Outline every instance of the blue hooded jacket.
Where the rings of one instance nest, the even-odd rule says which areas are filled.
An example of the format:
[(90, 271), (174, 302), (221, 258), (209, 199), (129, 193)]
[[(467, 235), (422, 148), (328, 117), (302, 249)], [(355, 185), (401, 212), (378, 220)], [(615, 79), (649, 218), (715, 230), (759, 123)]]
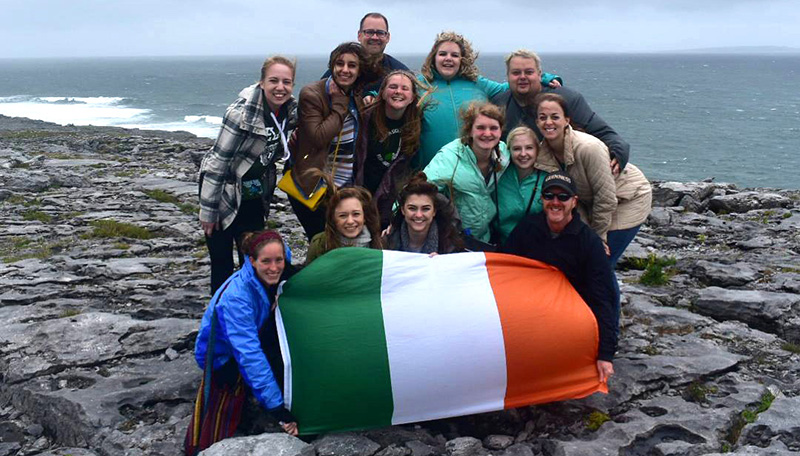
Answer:
[(241, 269), (232, 275), (217, 291), (211, 301), (215, 306), (209, 305), (202, 319), (195, 347), (195, 357), (200, 368), (204, 370), (211, 326), (211, 320), (215, 307), (218, 323), (215, 335), (213, 359), (213, 370), (219, 369), (233, 357), (238, 364), (244, 380), (260, 404), (269, 411), (284, 406), (283, 396), (259, 341), (259, 331), (270, 316), (271, 304), (265, 288), (258, 279), (248, 257)]

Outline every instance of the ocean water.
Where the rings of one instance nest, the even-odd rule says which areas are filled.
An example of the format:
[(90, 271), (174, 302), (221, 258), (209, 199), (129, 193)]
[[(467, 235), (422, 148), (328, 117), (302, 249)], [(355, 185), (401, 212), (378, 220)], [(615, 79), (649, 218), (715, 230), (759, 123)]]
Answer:
[[(545, 70), (562, 75), (566, 84), (582, 92), (594, 109), (631, 143), (631, 162), (637, 164), (649, 178), (684, 181), (708, 178), (749, 186), (800, 188), (800, 56), (621, 54), (542, 54)], [(118, 126), (170, 130), (185, 130), (202, 137), (216, 137), (226, 107), (233, 101), (240, 90), (258, 79), (262, 57), (162, 57), (154, 58), (57, 59), (0, 60), (0, 114), (45, 120), (62, 124)], [(296, 94), (302, 86), (316, 80), (326, 67), (326, 57), (299, 57)], [(497, 80), (505, 80), (503, 56), (487, 54), (477, 60), (484, 76)], [(424, 56), (397, 56), (410, 67), (418, 70)]]

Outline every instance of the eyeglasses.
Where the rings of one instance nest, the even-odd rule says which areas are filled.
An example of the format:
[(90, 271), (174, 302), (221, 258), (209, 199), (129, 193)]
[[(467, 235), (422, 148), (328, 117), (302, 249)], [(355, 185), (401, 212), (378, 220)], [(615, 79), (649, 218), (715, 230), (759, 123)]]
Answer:
[(385, 38), (389, 34), (387, 31), (374, 29), (365, 29), (360, 32), (369, 37), (370, 36), (376, 36), (381, 38)]
[(572, 198), (572, 196), (566, 193), (561, 193), (557, 194), (550, 192), (546, 192), (542, 194), (542, 198), (545, 200), (551, 200), (555, 198), (562, 202), (565, 202)]

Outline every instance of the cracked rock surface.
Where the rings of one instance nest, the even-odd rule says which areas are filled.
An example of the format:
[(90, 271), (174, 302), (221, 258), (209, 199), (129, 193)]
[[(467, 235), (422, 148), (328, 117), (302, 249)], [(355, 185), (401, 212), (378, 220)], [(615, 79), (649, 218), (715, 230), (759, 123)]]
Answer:
[[(68, 127), (0, 116), (0, 319), (0, 455), (179, 455), (200, 376), (192, 351), (200, 316), (208, 300), (209, 263), (196, 215), (198, 160), (212, 143), (188, 134), (88, 127)], [(506, 455), (779, 455), (800, 452), (800, 256), (800, 192), (795, 190), (747, 189), (711, 181), (695, 183), (655, 182), (653, 213), (625, 254), (617, 272), (623, 294), (620, 344), (609, 394), (499, 412), (299, 440), (277, 432), (277, 425), (268, 420), (255, 435), (237, 437), (207, 449), (203, 455)], [(289, 239), (296, 263), (303, 262), (306, 247), (302, 231), (282, 192), (276, 193), (268, 223)]]

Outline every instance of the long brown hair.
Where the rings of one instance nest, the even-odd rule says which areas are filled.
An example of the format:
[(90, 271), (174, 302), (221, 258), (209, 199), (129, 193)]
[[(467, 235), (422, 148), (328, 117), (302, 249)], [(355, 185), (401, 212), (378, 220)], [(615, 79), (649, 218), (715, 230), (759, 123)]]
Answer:
[(420, 105), (420, 93), (422, 89), (416, 77), (409, 70), (393, 70), (383, 79), (376, 102), (369, 108), (372, 112), (371, 122), (377, 132), (376, 136), (379, 141), (384, 142), (389, 135), (389, 131), (386, 122), (386, 102), (383, 97), (390, 78), (397, 75), (403, 76), (409, 79), (412, 88), (413, 100), (406, 108), (402, 117), (401, 138), (401, 153), (409, 157), (415, 154), (419, 147), (422, 121), (422, 109)]
[(453, 42), (459, 46), (461, 53), (461, 62), (457, 75), (462, 77), (471, 81), (476, 81), (480, 73), (478, 68), (475, 63), (478, 57), (478, 53), (474, 51), (471, 44), (464, 36), (451, 31), (445, 31), (438, 34), (431, 50), (427, 56), (421, 68), (421, 73), (429, 83), (434, 80), (433, 73), (435, 69), (435, 56), (441, 44), (447, 42)]
[(426, 174), (420, 171), (411, 177), (408, 182), (401, 190), (398, 197), (398, 208), (392, 223), (392, 231), (395, 232), (401, 228), (404, 218), (401, 210), (411, 195), (424, 195), (429, 197), (433, 202), (436, 213), (434, 218), (436, 221), (440, 245), (446, 252), (451, 246), (453, 251), (461, 251), (465, 248), (459, 232), (460, 224), (456, 217), (453, 204), (444, 197), (439, 195), (438, 187), (427, 180)]
[(356, 42), (345, 42), (337, 46), (330, 54), (328, 65), (328, 70), (333, 74), (336, 60), (343, 54), (351, 54), (355, 55), (359, 63), (359, 70), (358, 75), (351, 88), (354, 93), (359, 94), (365, 85), (377, 79), (378, 75), (375, 74), (376, 70), (375, 65), (371, 65), (366, 51), (360, 43)]
[(325, 246), (325, 253), (341, 246), (340, 235), (336, 229), (335, 218), (335, 209), (343, 199), (355, 198), (361, 203), (364, 214), (364, 228), (369, 230), (371, 238), (370, 248), (382, 250), (383, 246), (380, 235), (380, 217), (375, 203), (369, 191), (365, 188), (356, 186), (337, 188), (331, 175), (313, 167), (305, 172), (310, 175), (322, 178), (327, 186), (326, 195), (327, 199), (326, 203)]

